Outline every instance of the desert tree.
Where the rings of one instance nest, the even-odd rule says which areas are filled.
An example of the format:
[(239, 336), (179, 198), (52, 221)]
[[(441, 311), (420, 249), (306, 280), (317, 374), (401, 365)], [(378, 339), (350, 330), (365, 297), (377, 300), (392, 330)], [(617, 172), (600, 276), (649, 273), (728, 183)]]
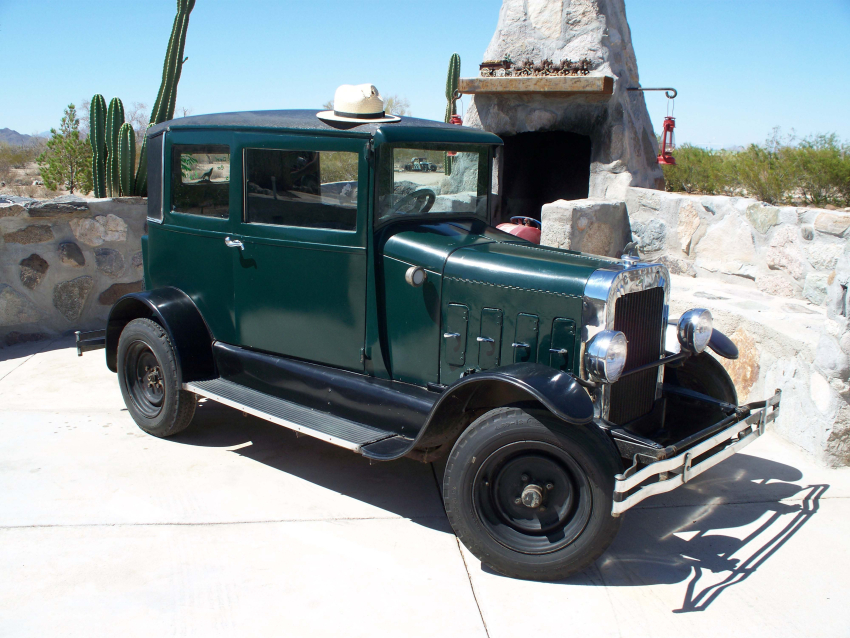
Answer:
[(405, 97), (393, 94), (388, 96), (384, 100), (384, 109), (386, 113), (401, 116), (410, 116), (412, 113), (409, 100)]
[(89, 144), (81, 138), (79, 128), (80, 124), (74, 104), (69, 104), (65, 111), (58, 129), (50, 129), (51, 137), (46, 144), (46, 149), (37, 159), (45, 186), (54, 191), (59, 185), (67, 188), (71, 194), (76, 190), (87, 194), (92, 188), (91, 165), (91, 149)]
[(147, 113), (148, 105), (142, 102), (133, 102), (130, 108), (126, 110), (125, 121), (131, 124), (132, 128), (134, 129), (136, 146), (140, 148), (144, 140), (149, 124), (149, 118)]
[[(390, 114), (404, 116), (408, 116), (412, 115), (409, 101), (407, 98), (396, 95), (390, 95), (384, 98), (384, 112)], [(334, 110), (334, 104), (333, 100), (327, 100), (322, 106), (323, 110)]]

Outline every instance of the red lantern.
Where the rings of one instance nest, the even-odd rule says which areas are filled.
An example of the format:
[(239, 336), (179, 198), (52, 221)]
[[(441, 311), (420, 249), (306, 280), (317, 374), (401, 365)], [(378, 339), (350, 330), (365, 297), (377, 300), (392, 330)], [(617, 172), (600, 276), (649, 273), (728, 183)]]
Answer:
[[(462, 125), (462, 120), (460, 115), (456, 114), (452, 114), (450, 118), (450, 123), (457, 125)], [(448, 151), (447, 154), (448, 157), (455, 157), (458, 153), (453, 151)]]
[(674, 117), (668, 116), (664, 118), (661, 151), (657, 159), (658, 163), (664, 165), (675, 165), (675, 159), (672, 154), (675, 149), (674, 137), (675, 121)]

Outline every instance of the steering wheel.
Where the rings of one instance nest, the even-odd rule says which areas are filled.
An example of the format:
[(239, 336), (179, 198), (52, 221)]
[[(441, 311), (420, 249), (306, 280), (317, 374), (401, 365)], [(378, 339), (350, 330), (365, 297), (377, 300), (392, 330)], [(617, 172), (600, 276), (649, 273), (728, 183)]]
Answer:
[[(515, 222), (515, 220), (520, 220), (523, 222), (531, 222), (537, 226), (537, 228), (542, 229), (542, 225), (540, 221), (536, 219), (528, 217), (522, 216), (515, 216), (510, 218), (510, 222)], [(524, 223), (521, 225), (529, 225)]]
[(389, 214), (400, 212), (402, 208), (409, 205), (413, 202), (418, 202), (419, 209), (406, 211), (402, 214), (426, 213), (431, 209), (434, 204), (436, 198), (436, 194), (433, 190), (426, 188), (422, 188), (412, 192), (405, 196), (396, 203), (389, 212)]

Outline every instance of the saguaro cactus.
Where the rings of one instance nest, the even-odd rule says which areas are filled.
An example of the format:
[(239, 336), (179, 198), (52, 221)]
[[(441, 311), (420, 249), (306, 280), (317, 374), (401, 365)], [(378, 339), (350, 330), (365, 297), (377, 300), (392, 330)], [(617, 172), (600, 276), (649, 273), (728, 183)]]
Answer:
[(129, 123), (125, 123), (120, 126), (118, 137), (118, 160), (121, 195), (131, 195), (134, 182), (135, 156), (135, 133), (132, 127)]
[[(182, 66), (185, 61), (183, 57), (187, 30), (190, 14), (195, 5), (195, 0), (177, 0), (177, 11), (167, 49), (165, 58), (161, 85), (150, 118), (150, 125), (158, 124), (173, 118), (178, 84), (182, 70)], [(146, 195), (147, 185), (147, 137), (141, 147), (139, 165), (134, 184), (134, 195)]]
[(89, 140), (92, 150), (92, 172), (94, 196), (100, 198), (106, 197), (105, 173), (106, 167), (105, 127), (106, 117), (106, 105), (104, 97), (100, 94), (96, 94), (91, 98), (90, 113), (90, 127)]
[(106, 119), (105, 141), (107, 149), (106, 176), (106, 192), (108, 197), (120, 197), (120, 185), (118, 147), (118, 138), (119, 130), (124, 123), (124, 111), (123, 104), (119, 98), (115, 97), (109, 103)]
[[(451, 57), (449, 62), (446, 89), (447, 106), (444, 122), (451, 123), (452, 116), (457, 113), (454, 95), (458, 88), (458, 80), (460, 76), (460, 67), (461, 63), (459, 54), (454, 53)], [(451, 174), (452, 164), (452, 158), (446, 155), (444, 161), (444, 169), (447, 176)]]

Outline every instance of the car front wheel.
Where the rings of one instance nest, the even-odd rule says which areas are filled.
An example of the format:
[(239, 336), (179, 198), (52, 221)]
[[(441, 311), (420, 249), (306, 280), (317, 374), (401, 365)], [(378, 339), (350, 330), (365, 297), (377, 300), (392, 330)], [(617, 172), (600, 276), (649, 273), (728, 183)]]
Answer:
[(559, 580), (581, 571), (593, 563), (612, 542), (619, 528), (619, 519), (611, 516), (614, 475), (622, 470), (619, 455), (602, 432), (561, 423), (545, 411), (501, 408), (489, 412), (478, 419), (460, 437), (449, 455), (443, 482), (443, 495), (448, 518), (458, 537), (473, 555), (498, 572), (511, 577), (539, 580)]
[(176, 434), (189, 426), (193, 417), (196, 405), (196, 396), (192, 393), (181, 389), (177, 355), (168, 335), (160, 325), (150, 319), (135, 319), (127, 324), (120, 336), (117, 353), (119, 385), (128, 411), (139, 427), (146, 432), (157, 437), (166, 437)]

